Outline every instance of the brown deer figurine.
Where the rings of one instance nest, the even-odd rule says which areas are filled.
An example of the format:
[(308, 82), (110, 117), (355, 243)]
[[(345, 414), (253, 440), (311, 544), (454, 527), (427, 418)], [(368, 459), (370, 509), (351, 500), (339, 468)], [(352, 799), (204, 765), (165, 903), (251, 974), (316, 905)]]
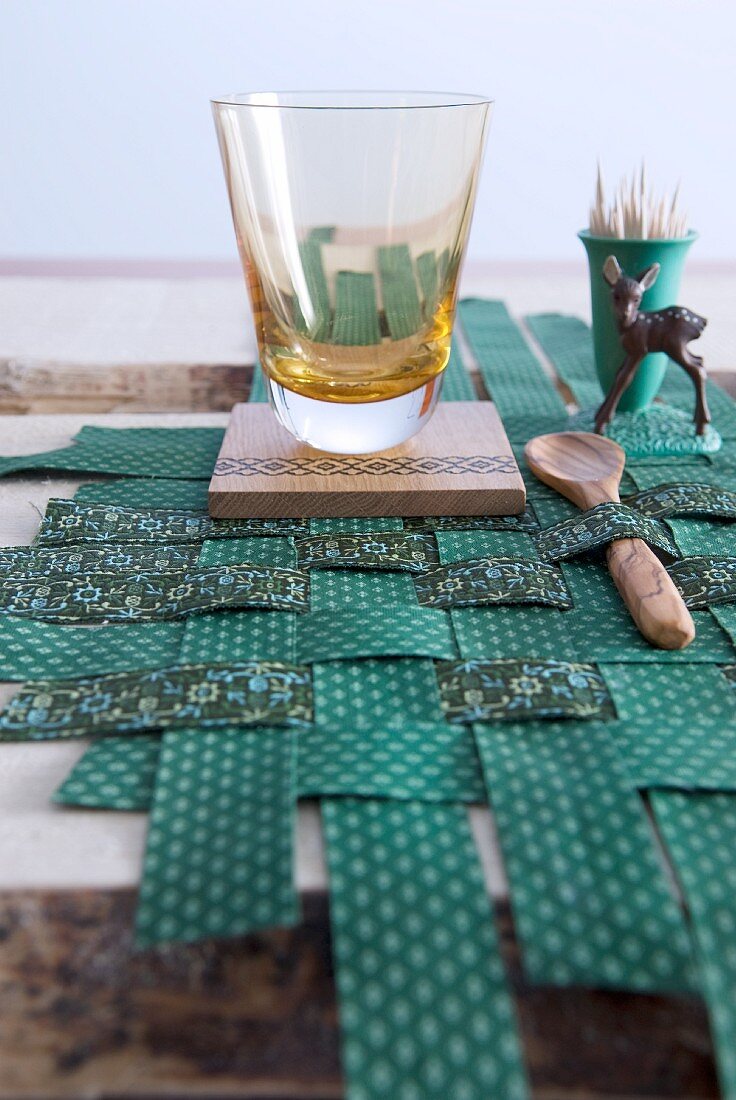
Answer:
[(600, 434), (613, 417), (621, 397), (632, 380), (641, 361), (649, 352), (664, 352), (687, 372), (694, 384), (696, 396), (694, 419), (697, 435), (704, 435), (706, 425), (711, 421), (705, 392), (706, 372), (702, 358), (692, 353), (687, 346), (689, 342), (699, 337), (707, 324), (707, 320), (684, 307), (673, 306), (662, 310), (648, 312), (638, 310), (644, 293), (654, 284), (661, 269), (658, 263), (652, 264), (634, 278), (627, 276), (620, 266), (615, 256), (610, 255), (603, 266), (603, 276), (612, 288), (612, 301), (625, 358), (615, 377), (612, 387), (595, 415), (595, 431)]

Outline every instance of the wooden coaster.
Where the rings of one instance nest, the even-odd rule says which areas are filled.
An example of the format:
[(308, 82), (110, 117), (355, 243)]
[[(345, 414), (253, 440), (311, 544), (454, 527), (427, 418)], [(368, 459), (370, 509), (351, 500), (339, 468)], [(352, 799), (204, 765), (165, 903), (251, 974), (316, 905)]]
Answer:
[(269, 406), (262, 404), (237, 404), (233, 409), (209, 489), (209, 511), (214, 518), (260, 518), (519, 514), (525, 507), (525, 487), (499, 415), (491, 402), (449, 402), (440, 405), (422, 431), (404, 444), (381, 453), (353, 456), (327, 454), (300, 443), (279, 424)]

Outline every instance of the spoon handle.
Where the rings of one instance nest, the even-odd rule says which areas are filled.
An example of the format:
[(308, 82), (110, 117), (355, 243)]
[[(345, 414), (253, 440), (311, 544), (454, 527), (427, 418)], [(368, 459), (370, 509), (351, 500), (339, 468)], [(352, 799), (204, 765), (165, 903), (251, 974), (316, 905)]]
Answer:
[(691, 616), (671, 578), (662, 564), (646, 543), (639, 539), (620, 539), (611, 543), (607, 551), (608, 569), (641, 634), (652, 644), (664, 649), (685, 649), (695, 638), (695, 626)]

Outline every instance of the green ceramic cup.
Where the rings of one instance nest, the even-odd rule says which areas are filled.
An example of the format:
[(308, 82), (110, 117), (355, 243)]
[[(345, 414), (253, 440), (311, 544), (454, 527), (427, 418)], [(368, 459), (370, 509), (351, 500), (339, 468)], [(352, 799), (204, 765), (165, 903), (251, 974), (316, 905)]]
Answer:
[[(600, 237), (583, 230), (578, 235), (586, 250), (589, 262), (594, 350), (597, 373), (604, 392), (608, 392), (624, 359), (612, 306), (610, 288), (603, 277), (602, 270), (607, 257), (614, 254), (627, 275), (635, 276), (652, 263), (660, 263), (661, 269), (657, 281), (643, 296), (641, 309), (658, 310), (678, 303), (679, 286), (686, 254), (698, 235), (694, 230), (681, 239), (637, 240)], [(620, 411), (639, 411), (650, 406), (662, 383), (668, 361), (664, 352), (646, 355), (618, 406)]]

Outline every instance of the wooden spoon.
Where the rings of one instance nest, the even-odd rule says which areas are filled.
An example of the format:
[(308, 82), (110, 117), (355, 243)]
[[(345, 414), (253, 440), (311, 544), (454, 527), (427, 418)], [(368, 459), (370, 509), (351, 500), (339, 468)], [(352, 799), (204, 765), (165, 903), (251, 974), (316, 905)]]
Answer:
[[(614, 540), (607, 548), (607, 560), (610, 573), (640, 632), (653, 645), (666, 649), (684, 649), (695, 638), (695, 627), (691, 616), (667, 571), (648, 545), (641, 539)], [(538, 478), (582, 509), (588, 509), (604, 502), (619, 501), (619, 486), (625, 463), (625, 452), (613, 441), (597, 434), (577, 432), (560, 432), (534, 438), (526, 444), (525, 455), (530, 468)]]

